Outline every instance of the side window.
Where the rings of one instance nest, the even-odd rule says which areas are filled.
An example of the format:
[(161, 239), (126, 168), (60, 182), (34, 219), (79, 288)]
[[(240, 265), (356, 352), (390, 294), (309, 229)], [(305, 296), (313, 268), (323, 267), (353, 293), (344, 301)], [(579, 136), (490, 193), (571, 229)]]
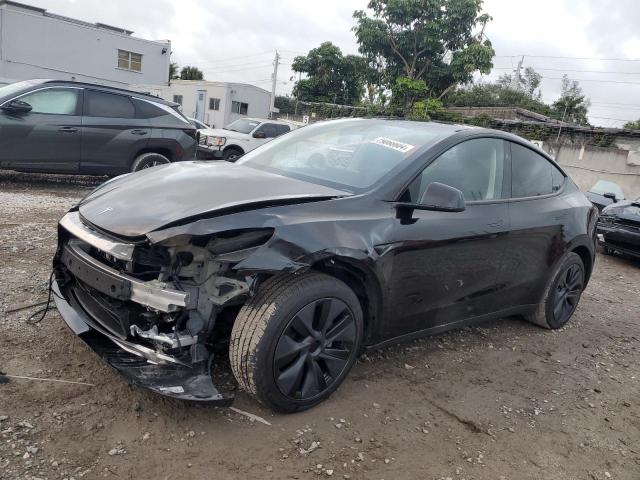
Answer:
[(564, 175), (550, 162), (545, 158), (534, 151), (521, 145), (515, 143), (511, 143), (512, 163), (512, 197), (517, 198), (532, 197), (550, 194), (560, 189), (565, 179)]
[(278, 136), (289, 132), (290, 130), (290, 126), (288, 125), (277, 124), (276, 127)]
[(463, 194), (466, 201), (490, 200), (503, 198), (504, 149), (505, 145), (504, 141), (499, 139), (482, 138), (465, 141), (451, 148), (445, 152), (428, 165), (418, 177), (413, 181), (408, 190), (403, 196), (403, 201), (418, 202), (430, 183), (437, 182), (459, 189)]
[(209, 105), (209, 109), (212, 110), (218, 111), (220, 106), (220, 99), (218, 98), (210, 98)]
[(82, 90), (73, 88), (49, 88), (31, 93), (18, 98), (21, 101), (28, 103), (32, 108), (31, 113), (65, 115), (76, 115), (79, 101)]
[(135, 109), (132, 100), (127, 96), (96, 91), (88, 90), (86, 94), (85, 116), (96, 117), (121, 118), (135, 118)]
[(278, 134), (277, 129), (275, 124), (265, 123), (259, 129), (259, 131), (263, 131), (265, 133), (265, 137), (268, 138), (274, 138), (279, 135)]
[(163, 109), (156, 105), (151, 102), (133, 98), (133, 103), (135, 107), (136, 117), (137, 118), (145, 119), (154, 118), (171, 115), (169, 111)]

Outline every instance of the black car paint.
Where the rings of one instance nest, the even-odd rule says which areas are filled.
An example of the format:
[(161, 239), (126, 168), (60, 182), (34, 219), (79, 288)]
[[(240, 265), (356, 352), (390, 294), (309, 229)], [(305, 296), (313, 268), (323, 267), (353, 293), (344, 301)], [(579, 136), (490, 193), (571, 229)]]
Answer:
[(193, 159), (196, 151), (196, 137), (195, 130), (186, 118), (180, 119), (180, 115), (169, 114), (153, 118), (116, 118), (87, 116), (85, 97), (90, 90), (123, 96), (137, 102), (148, 100), (170, 107), (170, 103), (159, 98), (136, 92), (98, 85), (69, 81), (33, 80), (21, 90), (0, 98), (0, 106), (7, 104), (14, 99), (44, 88), (73, 88), (81, 92), (75, 115), (65, 115), (34, 113), (15, 113), (0, 109), (0, 167), (29, 172), (98, 174), (117, 175), (130, 171), (132, 162), (141, 153), (152, 151), (164, 154), (172, 161)]
[[(577, 251), (585, 264), (588, 279), (594, 260), (597, 211), (568, 177), (559, 191), (543, 197), (467, 202), (464, 212), (431, 211), (409, 208), (399, 200), (402, 192), (422, 169), (443, 152), (466, 139), (489, 137), (519, 143), (534, 150), (557, 166), (545, 153), (516, 136), (491, 130), (452, 127), (450, 135), (435, 145), (417, 150), (405, 168), (360, 194), (320, 189), (316, 184), (307, 184), (307, 190), (319, 194), (318, 198), (303, 197), (301, 202), (296, 199), (297, 190), (287, 196), (289, 182), (281, 183), (281, 197), (271, 196), (270, 186), (253, 180), (265, 176), (262, 172), (241, 165), (227, 164), (178, 164), (164, 167), (163, 175), (180, 177), (187, 171), (200, 170), (203, 180), (206, 171), (215, 172), (189, 190), (193, 198), (202, 199), (196, 210), (188, 201), (185, 209), (169, 212), (138, 199), (136, 185), (145, 173), (116, 180), (98, 190), (81, 204), (80, 211), (86, 221), (112, 235), (154, 244), (181, 236), (200, 237), (255, 228), (273, 229), (270, 239), (234, 267), (240, 274), (259, 277), (284, 272), (294, 273), (314, 269), (336, 276), (351, 286), (363, 302), (365, 317), (365, 347), (374, 348), (399, 341), (444, 331), (465, 324), (532, 311), (539, 302), (556, 265), (568, 252)], [(222, 198), (249, 188), (244, 205), (240, 200), (230, 208), (220, 203)], [(114, 202), (119, 206), (134, 204), (135, 208), (120, 212), (108, 219), (98, 214)], [(510, 174), (510, 157), (507, 150), (505, 172)], [(216, 182), (216, 178), (222, 171), (226, 181)]]
[(604, 207), (617, 203), (617, 201), (611, 198), (605, 196), (598, 193), (588, 191), (584, 192), (587, 199), (593, 203), (601, 213)]
[(635, 257), (640, 259), (640, 199), (633, 201), (618, 202), (608, 207), (603, 209), (597, 228), (598, 238), (598, 243), (603, 247)]

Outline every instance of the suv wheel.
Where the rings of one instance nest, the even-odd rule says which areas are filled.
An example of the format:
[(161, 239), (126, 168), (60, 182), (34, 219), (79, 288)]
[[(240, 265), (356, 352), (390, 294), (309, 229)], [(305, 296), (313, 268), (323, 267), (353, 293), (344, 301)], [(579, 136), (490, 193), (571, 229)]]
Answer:
[(230, 344), (230, 359), (233, 373), (241, 387), (265, 405), (278, 412), (291, 412), (305, 410), (318, 404), (330, 396), (342, 382), (356, 360), (362, 339), (363, 317), (359, 300), (351, 289), (340, 280), (325, 274), (311, 272), (301, 275), (281, 275), (269, 279), (239, 312), (233, 327)]
[(167, 164), (171, 162), (168, 158), (161, 154), (153, 152), (148, 152), (140, 155), (135, 159), (132, 165), (131, 171), (134, 172), (144, 169), (150, 168), (158, 165)]
[(563, 327), (570, 319), (578, 304), (585, 285), (585, 269), (581, 257), (575, 253), (571, 252), (560, 263), (546, 289), (542, 300), (534, 312), (525, 316), (526, 320), (548, 329), (557, 329)]
[(234, 162), (239, 158), (241, 157), (243, 153), (238, 149), (234, 148), (227, 148), (229, 149), (225, 150), (223, 156), (224, 160), (226, 160), (230, 162)]

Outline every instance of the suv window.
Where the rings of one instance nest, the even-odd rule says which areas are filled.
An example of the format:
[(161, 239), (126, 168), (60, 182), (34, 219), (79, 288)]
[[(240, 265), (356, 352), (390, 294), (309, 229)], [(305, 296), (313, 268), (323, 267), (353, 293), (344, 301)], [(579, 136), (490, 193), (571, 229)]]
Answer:
[(76, 115), (80, 96), (82, 90), (74, 88), (48, 88), (27, 94), (19, 98), (19, 100), (28, 103), (32, 108), (31, 113), (66, 115)]
[(279, 135), (275, 124), (265, 123), (264, 123), (256, 130), (256, 134), (258, 132), (264, 132), (265, 134), (265, 138), (274, 138), (278, 136)]
[(499, 139), (482, 138), (465, 141), (451, 148), (430, 163), (412, 183), (403, 197), (404, 201), (418, 202), (430, 183), (437, 182), (445, 184), (458, 189), (463, 193), (465, 200), (472, 201), (498, 199), (503, 198), (504, 146), (504, 141)]
[(85, 116), (96, 117), (121, 118), (135, 118), (135, 107), (130, 97), (122, 95), (90, 90), (86, 90), (86, 97)]
[(132, 99), (135, 106), (136, 118), (147, 119), (151, 118), (155, 118), (167, 115), (171, 113), (150, 102), (138, 99), (134, 97)]
[(289, 132), (290, 130), (290, 125), (276, 124), (277, 134), (278, 136)]
[(559, 190), (564, 182), (565, 176), (551, 162), (531, 149), (515, 143), (511, 143), (512, 167), (512, 197), (517, 198), (532, 197), (551, 194)]

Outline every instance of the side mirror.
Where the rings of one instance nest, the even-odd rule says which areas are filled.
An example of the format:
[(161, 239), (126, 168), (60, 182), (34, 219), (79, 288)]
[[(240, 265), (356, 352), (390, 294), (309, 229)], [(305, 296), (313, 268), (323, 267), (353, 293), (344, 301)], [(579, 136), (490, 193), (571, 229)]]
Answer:
[(617, 198), (615, 194), (610, 192), (607, 192), (603, 194), (604, 197), (609, 199), (613, 201), (613, 203), (617, 203)]
[(254, 131), (253, 137), (257, 139), (265, 139), (266, 137), (266, 135), (264, 131), (256, 131), (255, 133)]
[(427, 187), (418, 203), (398, 203), (397, 207), (403, 207), (422, 210), (454, 212), (460, 212), (466, 210), (466, 205), (463, 193), (459, 190), (448, 185), (437, 182), (432, 182)]
[(20, 100), (13, 100), (2, 106), (2, 110), (3, 110), (9, 113), (18, 114), (24, 114), (29, 112), (32, 110), (32, 106), (28, 103)]

